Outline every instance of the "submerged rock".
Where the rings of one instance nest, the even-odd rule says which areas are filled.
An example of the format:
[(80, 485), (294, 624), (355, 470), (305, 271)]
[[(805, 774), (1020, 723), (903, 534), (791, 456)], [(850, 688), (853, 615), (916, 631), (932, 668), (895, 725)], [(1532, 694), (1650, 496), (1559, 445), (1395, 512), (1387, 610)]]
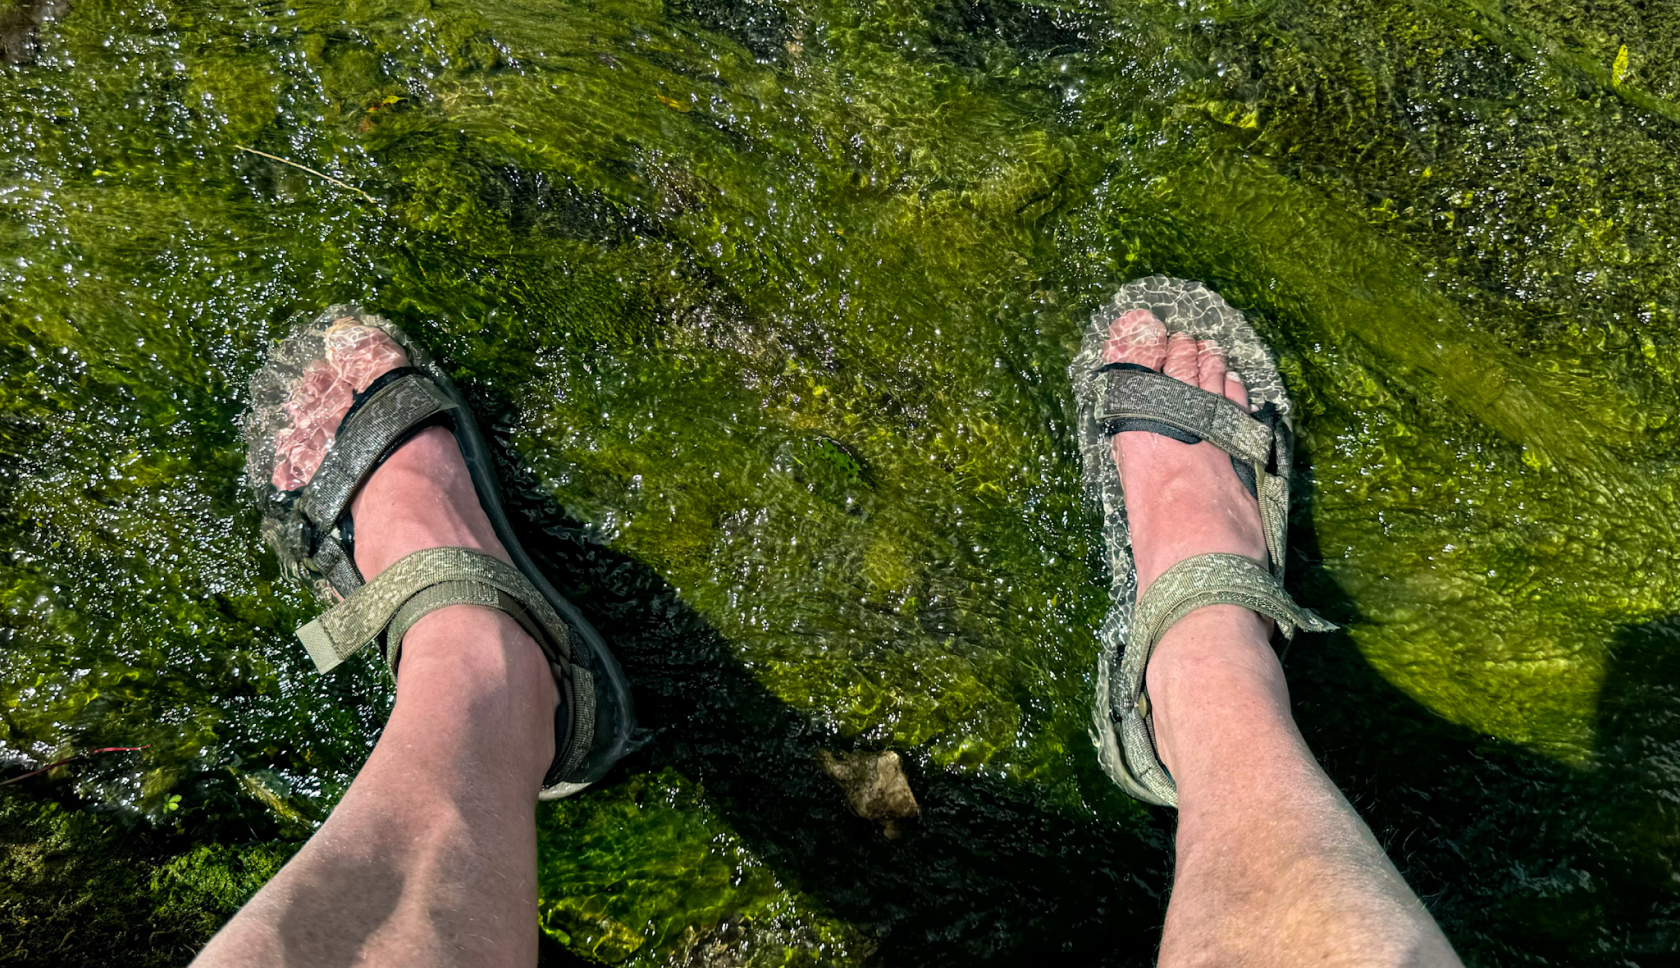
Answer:
[(901, 758), (897, 752), (889, 750), (877, 752), (832, 753), (818, 750), (817, 759), (823, 770), (845, 794), (849, 808), (860, 817), (879, 823), (887, 839), (896, 839), (902, 834), (904, 825), (919, 819), (920, 809), (904, 773)]
[(0, 64), (21, 65), (33, 63), (38, 53), (37, 37), (40, 26), (63, 16), (70, 10), (70, 0), (13, 0), (0, 5)]

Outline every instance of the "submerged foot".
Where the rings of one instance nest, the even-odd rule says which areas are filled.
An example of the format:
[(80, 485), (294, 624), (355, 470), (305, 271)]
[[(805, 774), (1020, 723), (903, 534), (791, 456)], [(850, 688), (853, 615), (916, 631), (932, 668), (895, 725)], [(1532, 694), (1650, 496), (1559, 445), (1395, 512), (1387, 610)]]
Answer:
[[(1157, 578), (1178, 562), (1203, 553), (1235, 553), (1266, 563), (1267, 554), (1258, 503), (1239, 480), (1226, 453), (1209, 442), (1188, 444), (1144, 430), (1114, 434), (1111, 449), (1122, 481), (1140, 597)], [(1146, 310), (1131, 310), (1112, 322), (1103, 361), (1140, 364), (1207, 391), (1221, 394), (1248, 410), (1250, 403), (1241, 375), (1228, 368), (1223, 348), (1180, 332), (1169, 334), (1162, 322)], [(1197, 610), (1166, 633), (1149, 660), (1146, 675), (1152, 697), (1166, 692), (1153, 687), (1178, 672), (1187, 660), (1205, 657), (1186, 655), (1182, 643), (1204, 639), (1198, 633), (1210, 625), (1229, 626), (1231, 640), (1244, 643), (1264, 638), (1270, 621), (1235, 605), (1220, 605)], [(1157, 699), (1156, 729), (1160, 755), (1170, 771), (1176, 758), (1170, 732)]]
[[(354, 557), (358, 568), (368, 580), (405, 555), (426, 548), (450, 546), (465, 547), (511, 561), (480, 504), (475, 487), (453, 435), (443, 427), (428, 428), (401, 445), (373, 473), (352, 501), (351, 512), (355, 525)], [(293, 425), (277, 439), (273, 484), (280, 490), (298, 489), (309, 482), (324, 460), (356, 395), (371, 386), (381, 375), (410, 363), (404, 351), (384, 332), (344, 316), (325, 332), (326, 357), (309, 365), (284, 405)]]
[[(318, 831), (209, 943), (194, 966), (361, 964), (402, 965), (536, 964), (538, 936), (534, 805), (554, 757), (557, 687), (546, 660), (533, 638), (506, 612), (467, 603), (434, 609), (410, 627), (402, 640), (395, 706), (366, 762)], [(372, 472), (351, 501), (355, 563), (370, 580), (413, 551), (436, 547), (465, 547), (508, 560), (481, 503), (459, 445), (450, 430), (433, 426), (406, 441)], [(325, 332), (326, 353), (306, 367), (283, 404), (289, 425), (276, 445), (273, 484), (285, 491), (303, 487), (317, 474), (357, 394), (410, 359), (386, 333), (346, 316)]]
[[(352, 500), (349, 511), (354, 524), (353, 559), (364, 578), (370, 581), (401, 558), (429, 547), (463, 547), (512, 562), (480, 503), (475, 485), (453, 433), (443, 427), (429, 427), (402, 444), (371, 474)], [(284, 405), (294, 424), (277, 441), (273, 484), (284, 491), (305, 486), (319, 468), (357, 394), (388, 371), (410, 364), (405, 352), (384, 332), (345, 316), (326, 331), (326, 357), (310, 365)], [(558, 703), (557, 686), (535, 641), (506, 613), (471, 605), (459, 605), (437, 610), (419, 621), (404, 638), (400, 674), (406, 682), (411, 669), (438, 669), (441, 663), (452, 663), (445, 674), (455, 677), (483, 672), (492, 680), (517, 683), (538, 709), (553, 710)], [(544, 725), (532, 742), (542, 774), (553, 754), (553, 730)], [(511, 655), (492, 654), (499, 643), (514, 643)]]
[[(1193, 610), (1167, 629), (1149, 655), (1145, 675), (1155, 750), (1172, 775), (1179, 813), (1175, 842), (1173, 886), (1159, 957), (1160, 965), (1458, 965), (1449, 945), (1385, 856), (1376, 840), (1316, 763), (1292, 718), (1281, 662), (1270, 644), (1271, 621), (1240, 605), (1220, 604)], [(1179, 561), (1205, 553), (1237, 554), (1265, 563), (1268, 557), (1258, 502), (1240, 481), (1227, 454), (1208, 442), (1188, 444), (1145, 431), (1114, 434), (1111, 447), (1121, 478), (1140, 595)], [(1245, 386), (1216, 345), (1173, 332), (1147, 311), (1131, 311), (1112, 322), (1105, 361), (1141, 364), (1252, 410)]]

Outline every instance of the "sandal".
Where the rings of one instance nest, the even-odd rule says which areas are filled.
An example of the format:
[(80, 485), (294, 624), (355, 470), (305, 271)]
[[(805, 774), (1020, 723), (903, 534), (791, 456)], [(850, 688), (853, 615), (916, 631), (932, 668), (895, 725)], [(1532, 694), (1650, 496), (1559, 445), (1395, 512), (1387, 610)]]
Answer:
[[(1111, 607), (1101, 629), (1092, 735), (1104, 770), (1130, 795), (1156, 805), (1177, 806), (1176, 785), (1157, 752), (1144, 672), (1153, 649), (1170, 627), (1193, 610), (1218, 603), (1236, 604), (1274, 619), (1286, 643), (1298, 629), (1329, 631), (1337, 626), (1295, 604), (1282, 586), (1293, 439), (1289, 400), (1270, 352), (1241, 314), (1201, 283), (1156, 276), (1130, 282), (1094, 317), (1071, 370), (1075, 385), (1086, 486), (1100, 495), (1111, 578)], [(1259, 504), (1269, 564), (1232, 554), (1202, 554), (1181, 561), (1161, 575), (1139, 601), (1122, 485), (1109, 438), (1116, 433), (1136, 430), (1158, 433), (1186, 443), (1210, 442), (1231, 456), (1233, 469)], [(1255, 410), (1250, 414), (1220, 394), (1210, 393), (1135, 363), (1102, 363), (1111, 320), (1135, 308), (1149, 310), (1171, 331), (1215, 341), (1225, 352), (1231, 368), (1245, 378)]]
[[(327, 672), (366, 646), (376, 644), (394, 677), (404, 633), (426, 613), (450, 605), (470, 602), (511, 614), (542, 648), (559, 687), (555, 758), (544, 779), (539, 799), (565, 798), (595, 782), (628, 751), (634, 713), (625, 676), (599, 633), (542, 575), (515, 535), (504, 510), (492, 457), (465, 401), (443, 369), (390, 322), (350, 306), (337, 306), (295, 327), (290, 337), (271, 350), (266, 365), (250, 378), (251, 404), (246, 418), (247, 476), (263, 516), (262, 531), (287, 573), (304, 581), (329, 608), (296, 632), (321, 673)], [(351, 499), (387, 456), (421, 430), (440, 425), (451, 428), (470, 472), (480, 503), (514, 564), (465, 548), (433, 548), (409, 554), (366, 583), (355, 565)], [(352, 401), (341, 423), (321, 419), (315, 411), (330, 412), (332, 395)]]

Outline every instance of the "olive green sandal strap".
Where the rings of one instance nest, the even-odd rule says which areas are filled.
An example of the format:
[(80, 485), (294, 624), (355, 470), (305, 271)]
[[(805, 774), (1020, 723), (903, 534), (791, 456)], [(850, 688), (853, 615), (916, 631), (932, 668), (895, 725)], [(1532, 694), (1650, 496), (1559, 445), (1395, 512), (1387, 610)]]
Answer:
[[(571, 661), (571, 644), (568, 629), (546, 600), (513, 565), (469, 549), (444, 547), (421, 550), (399, 560), (361, 588), (299, 629), (297, 633), (321, 672), (327, 672), (389, 631), (403, 633), (428, 611), (448, 604), (463, 603), (479, 604), (509, 612), (537, 639), (551, 659)], [(395, 670), (401, 634), (387, 636), (387, 661)]]
[(454, 579), (439, 581), (417, 592), (406, 600), (391, 618), (385, 630), (385, 659), (394, 677), (401, 657), (401, 643), (410, 628), (432, 611), (457, 604), (472, 604), (505, 612), (515, 620), (527, 634), (540, 643), (552, 636), (526, 608), (524, 603), (496, 585), (475, 579)]
[(1210, 553), (1191, 557), (1174, 565), (1152, 582), (1138, 603), (1134, 621), (1133, 641), (1143, 644), (1141, 661), (1147, 662), (1148, 654), (1168, 629), (1193, 610), (1217, 604), (1235, 604), (1274, 619), (1285, 639), (1291, 639), (1299, 627), (1311, 631), (1331, 631), (1337, 627), (1312, 611), (1296, 604), (1272, 572), (1248, 556), (1224, 553)]
[(1156, 421), (1189, 433), (1244, 461), (1265, 465), (1273, 454), (1273, 429), (1224, 396), (1209, 392), (1158, 372), (1140, 369), (1106, 371), (1100, 378), (1106, 381), (1097, 416), (1105, 422), (1133, 419)]
[(1281, 585), (1284, 575), (1286, 542), (1290, 502), (1289, 482), (1286, 476), (1256, 471), (1257, 496), (1263, 532), (1271, 565), (1271, 576)]
[(329, 532), (340, 519), (357, 490), (378, 465), (388, 450), (407, 436), (418, 424), (456, 408), (456, 403), (424, 373), (412, 372), (388, 383), (365, 400), (346, 419), (321, 464), (299, 496), (298, 509), (320, 532)]
[(1124, 691), (1117, 708), (1125, 710), (1118, 725), (1126, 766), (1138, 782), (1169, 805), (1176, 805), (1176, 786), (1156, 753), (1145, 674), (1154, 647), (1174, 624), (1197, 609), (1220, 604), (1234, 604), (1272, 618), (1287, 641), (1300, 629), (1317, 632), (1336, 630), (1337, 626), (1293, 601), (1276, 575), (1262, 564), (1246, 556), (1224, 553), (1197, 555), (1179, 562), (1152, 582), (1137, 604), (1131, 637), (1121, 661), (1120, 688)]
[[(491, 582), (479, 577), (458, 577), (439, 580), (413, 594), (396, 610), (385, 630), (386, 662), (395, 676), (403, 638), (414, 624), (431, 612), (451, 605), (470, 604), (498, 610), (510, 615), (543, 649), (560, 691), (561, 707), (558, 713), (568, 718), (556, 741), (556, 757), (545, 787), (574, 771), (593, 744), (596, 695), (591, 674), (580, 664), (574, 663), (569, 630), (536, 589), (528, 584), (518, 598), (505, 587), (506, 571)], [(505, 569), (522, 582), (525, 577), (498, 559), (482, 556), (474, 565), (489, 563), (493, 570)], [(431, 549), (437, 551), (463, 551), (467, 549)]]
[(418, 551), (402, 558), (333, 607), (296, 631), (321, 673), (329, 671), (368, 645), (384, 639), (386, 661), (394, 675), (399, 660), (402, 638), (422, 617), (437, 609), (460, 604), (478, 605), (508, 613), (540, 646), (559, 685), (561, 702), (555, 761), (544, 786), (574, 771), (593, 745), (596, 696), (592, 675), (575, 661), (570, 630), (551, 605), (517, 568), (499, 559), (467, 548), (443, 547)]
[(315, 569), (326, 578), (335, 590), (342, 596), (346, 596), (362, 586), (365, 582), (348, 549), (331, 533), (319, 534), (314, 554), (309, 558)]
[(1210, 392), (1146, 368), (1128, 366), (1102, 372), (1099, 378), (1105, 380), (1097, 416), (1114, 433), (1136, 428), (1163, 434), (1177, 439), (1207, 441), (1251, 468), (1273, 574), (1282, 579), (1289, 504), (1289, 482), (1291, 451), (1288, 426), (1277, 421), (1267, 422), (1222, 395)]

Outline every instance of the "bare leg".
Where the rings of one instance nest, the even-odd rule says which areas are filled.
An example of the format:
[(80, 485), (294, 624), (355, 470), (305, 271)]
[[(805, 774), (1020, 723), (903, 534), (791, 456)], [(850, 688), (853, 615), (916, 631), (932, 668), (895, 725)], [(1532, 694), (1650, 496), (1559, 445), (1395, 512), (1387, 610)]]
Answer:
[[(1293, 722), (1282, 668), (1268, 641), (1270, 621), (1237, 606), (1213, 606), (1192, 613), (1165, 634), (1147, 668), (1147, 680), (1160, 754), (1177, 782), (1180, 804), (1175, 880), (1159, 960), (1163, 966), (1204, 965), (1458, 965), (1448, 942), (1354, 811), (1318, 766)], [(1125, 488), (1140, 588), (1145, 588), (1170, 566), (1196, 553), (1229, 552), (1266, 560), (1257, 502), (1241, 486), (1226, 455), (1209, 444), (1186, 445), (1151, 433), (1117, 434), (1113, 447)], [(1134, 311), (1115, 322), (1106, 358), (1162, 368), (1173, 377), (1248, 404), (1247, 391), (1215, 346), (1172, 334), (1148, 313)]]
[[(541, 779), (553, 756), (556, 687), (535, 642), (507, 614), (474, 606), (456, 606), (435, 611), (413, 627), (404, 640), (395, 708), (374, 751), (339, 805), (311, 840), (210, 942), (194, 965), (305, 965), (317, 968), (357, 965), (534, 965), (537, 947), (535, 804)], [(374, 474), (354, 501), (357, 566), (370, 578), (404, 555), (426, 547), (464, 546), (507, 558), (478, 502), (470, 477), (451, 434), (434, 427), (403, 446)]]

